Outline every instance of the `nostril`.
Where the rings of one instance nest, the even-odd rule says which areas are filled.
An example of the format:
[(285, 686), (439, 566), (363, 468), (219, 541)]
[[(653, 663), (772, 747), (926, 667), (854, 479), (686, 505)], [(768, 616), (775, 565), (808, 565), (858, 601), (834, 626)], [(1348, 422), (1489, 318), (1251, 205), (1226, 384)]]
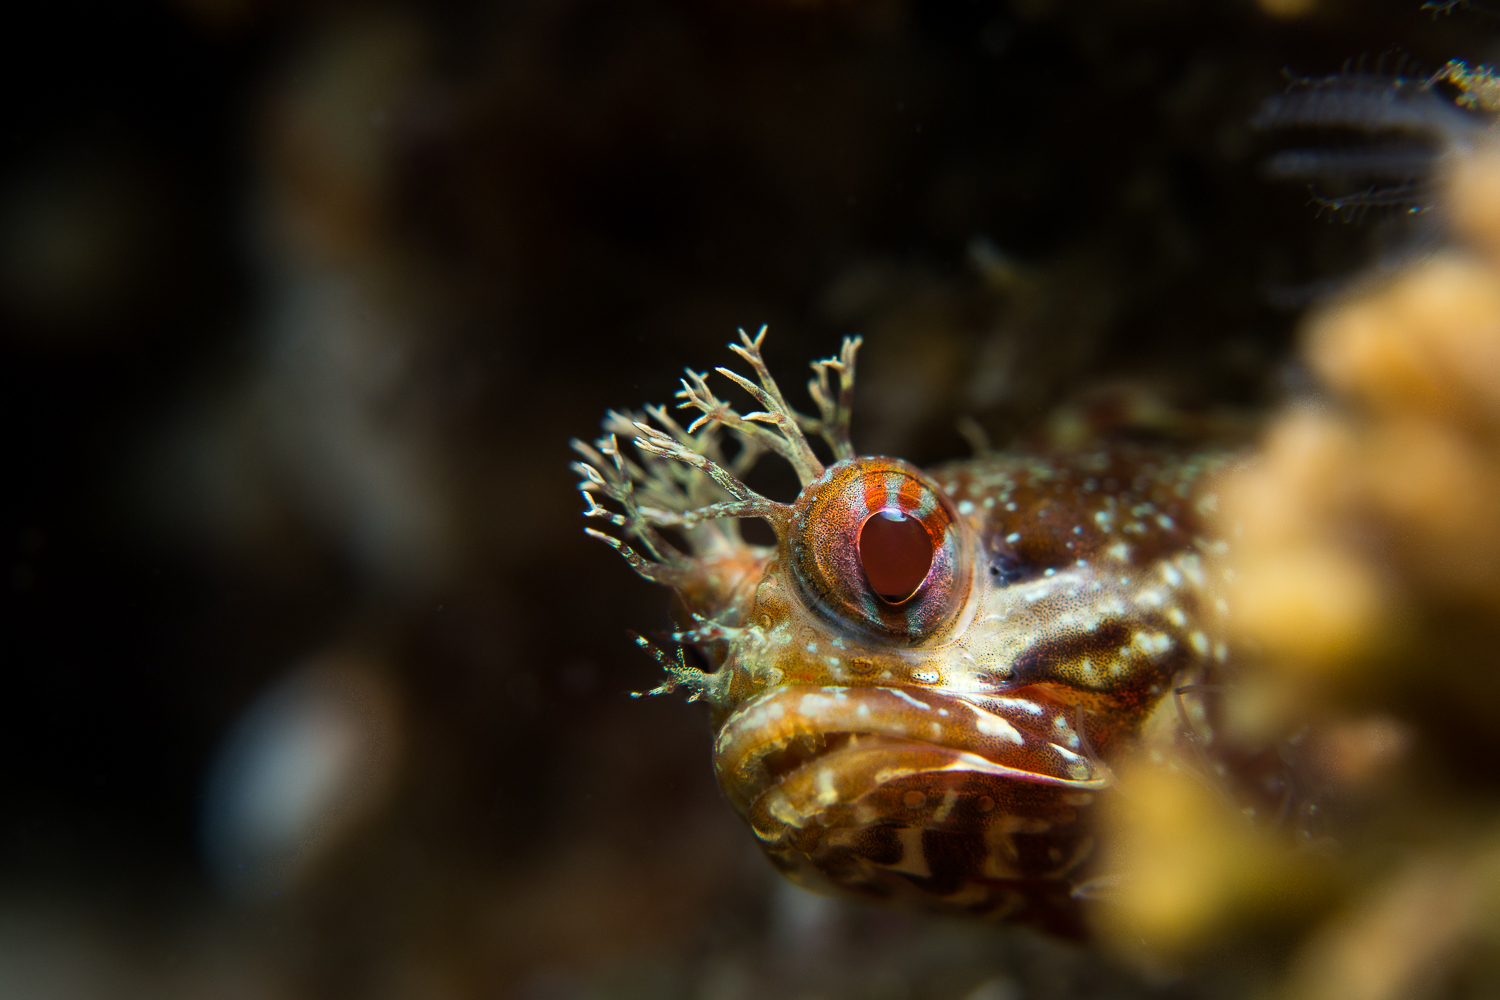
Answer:
[(920, 521), (896, 511), (880, 511), (868, 518), (859, 532), (858, 547), (861, 563), (871, 587), (881, 598), (890, 603), (899, 604), (910, 598), (926, 579), (933, 560), (933, 544), (927, 530)]

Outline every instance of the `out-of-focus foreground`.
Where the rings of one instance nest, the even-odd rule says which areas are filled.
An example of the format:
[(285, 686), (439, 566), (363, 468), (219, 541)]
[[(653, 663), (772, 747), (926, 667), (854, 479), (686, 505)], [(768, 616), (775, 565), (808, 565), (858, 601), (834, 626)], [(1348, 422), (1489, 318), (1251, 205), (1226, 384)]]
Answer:
[(1240, 646), (1240, 669), (1224, 692), (1224, 740), (1280, 742), (1301, 777), (1302, 817), (1268, 835), (1253, 836), (1238, 812), (1195, 779), (1191, 760), (1166, 768), (1145, 762), (1121, 779), (1133, 794), (1117, 811), (1111, 836), (1123, 844), (1121, 869), (1146, 875), (1125, 886), (1108, 922), (1117, 944), (1155, 958), (1231, 948), (1236, 959), (1274, 935), (1290, 942), (1280, 989), (1292, 997), (1394, 998), (1415, 995), (1483, 995), (1496, 988), (1500, 920), (1500, 845), (1492, 778), (1485, 763), (1494, 751), (1496, 610), (1500, 595), (1500, 524), (1494, 509), (1500, 466), (1500, 154), (1489, 139), (1449, 162), (1439, 205), (1449, 220), (1451, 240), (1315, 309), (1304, 325), (1303, 355), (1326, 392), (1284, 407), (1269, 423), (1257, 455), (1222, 482), (1221, 528), (1232, 541), (1220, 564), (1227, 615)]
[[(1371, 159), (1313, 156), (1332, 204), (1266, 175), (1285, 138), (1253, 131), (1255, 111), (1294, 74), (1400, 73), (1413, 80), (1500, 56), (1484, 10), (1422, 11), (1416, 2), (1037, 0), (277, 4), (252, 0), (182, 0), (178, 5), (37, 5), (8, 28), (5, 70), (16, 103), (0, 164), (0, 306), (8, 476), (0, 996), (911, 998), (1488, 995), (1500, 977), (1493, 667), (1500, 582), (1500, 155), (1431, 142), (1421, 124), (1382, 125), (1420, 211), (1349, 212)], [(722, 364), (731, 331), (764, 323), (778, 375), (865, 334), (855, 443), (924, 464), (966, 452), (959, 424), (1000, 444), (1101, 399), (1133, 401), (1163, 428), (1264, 426), (1256, 456), (1221, 485), (1226, 607), (1240, 648), (1234, 684), (1209, 693), (1218, 739), (1282, 747), (1304, 783), (1282, 823), (1247, 822), (1186, 759), (1124, 770), (1109, 829), (1122, 874), (1100, 901), (1101, 944), (1087, 949), (1015, 931), (821, 901), (780, 884), (714, 790), (704, 720), (674, 699), (629, 700), (656, 680), (624, 632), (667, 625), (659, 594), (582, 533), (565, 442), (591, 435), (604, 408), (669, 399), (678, 367)], [(1432, 92), (1483, 131), (1495, 101), (1479, 79)], [(1300, 136), (1327, 152), (1351, 136)]]

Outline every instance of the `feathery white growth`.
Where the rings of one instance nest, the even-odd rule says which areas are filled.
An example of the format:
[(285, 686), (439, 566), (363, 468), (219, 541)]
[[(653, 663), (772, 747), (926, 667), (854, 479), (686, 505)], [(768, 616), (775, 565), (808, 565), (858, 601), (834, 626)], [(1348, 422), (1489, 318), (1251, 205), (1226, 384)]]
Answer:
[(710, 674), (686, 664), (682, 647), (677, 649), (675, 658), (667, 654), (644, 637), (637, 635), (633, 637), (637, 645), (648, 652), (668, 674), (667, 680), (657, 687), (645, 692), (632, 692), (631, 696), (636, 698), (670, 693), (680, 687), (687, 688), (689, 692), (687, 700), (691, 702), (705, 700), (716, 703), (722, 698), (730, 678), (727, 670)]
[[(585, 460), (574, 464), (587, 505), (584, 516), (606, 520), (639, 545), (639, 553), (623, 540), (592, 528), (585, 531), (616, 549), (639, 574), (656, 582), (675, 587), (690, 570), (693, 557), (741, 543), (736, 518), (763, 517), (780, 531), (790, 517), (791, 507), (770, 500), (752, 490), (740, 479), (767, 450), (788, 460), (804, 485), (823, 475), (824, 468), (809, 445), (804, 431), (821, 435), (838, 459), (854, 457), (849, 435), (856, 355), (861, 338), (846, 338), (839, 356), (812, 362), (816, 375), (808, 389), (821, 414), (817, 419), (794, 411), (786, 402), (759, 352), (767, 330), (764, 325), (753, 339), (741, 329), (740, 342), (729, 347), (752, 365), (756, 383), (725, 368), (715, 369), (751, 394), (764, 409), (742, 415), (708, 388), (705, 375), (688, 370), (677, 395), (682, 409), (697, 409), (700, 415), (685, 429), (661, 406), (646, 406), (644, 415), (609, 411), (604, 422), (605, 435), (592, 445), (576, 440), (571, 445)], [(692, 553), (686, 555), (659, 534), (663, 526), (682, 530)], [(739, 443), (732, 462), (725, 458), (719, 435), (726, 427)], [(629, 436), (638, 457), (634, 460), (621, 451), (618, 437)], [(616, 502), (620, 513), (601, 504), (596, 494)], [(831, 387), (830, 372), (840, 376), (836, 395)]]
[[(816, 377), (808, 382), (808, 392), (820, 409), (820, 418), (816, 420), (799, 416), (799, 422), (804, 432), (818, 433), (833, 450), (836, 461), (855, 457), (849, 430), (852, 408), (856, 355), (863, 339), (857, 336), (843, 340), (840, 356), (811, 362)], [(832, 396), (829, 380), (829, 372), (838, 372), (840, 385), (837, 399)]]
[(728, 427), (746, 439), (753, 439), (781, 455), (793, 466), (802, 484), (806, 485), (823, 474), (823, 466), (812, 451), (802, 430), (802, 425), (810, 419), (797, 413), (786, 402), (764, 362), (759, 349), (768, 329), (763, 325), (754, 339), (740, 329), (741, 344), (729, 344), (731, 350), (749, 362), (759, 382), (755, 383), (724, 367), (714, 369), (747, 392), (765, 409), (741, 415), (726, 403), (718, 399), (706, 383), (706, 376), (688, 369), (677, 397), (684, 400), (679, 408), (696, 408), (702, 413), (687, 430), (691, 432), (708, 422)]

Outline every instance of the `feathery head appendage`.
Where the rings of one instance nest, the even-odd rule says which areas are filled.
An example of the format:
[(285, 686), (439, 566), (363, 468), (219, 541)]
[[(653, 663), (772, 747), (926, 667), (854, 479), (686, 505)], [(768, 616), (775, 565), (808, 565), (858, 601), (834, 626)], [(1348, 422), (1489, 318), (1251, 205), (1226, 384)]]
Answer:
[[(673, 589), (689, 612), (732, 617), (743, 613), (742, 606), (773, 550), (745, 544), (739, 533), (738, 517), (760, 517), (769, 520), (779, 533), (790, 520), (790, 508), (761, 496), (704, 452), (719, 454), (716, 426), (691, 434), (667, 416), (664, 430), (647, 421), (667, 414), (651, 407), (644, 414), (610, 411), (604, 422), (607, 434), (591, 444), (574, 440), (573, 446), (583, 460), (573, 464), (586, 505), (585, 517), (606, 522), (618, 535), (590, 528), (588, 533), (614, 548), (640, 576)], [(630, 446), (622, 446), (620, 434), (628, 431)]]
[(674, 459), (686, 466), (702, 473), (714, 482), (728, 497), (728, 501), (714, 507), (735, 507), (734, 514), (709, 514), (699, 511), (681, 511), (680, 517), (696, 516), (696, 520), (714, 517), (764, 517), (776, 525), (784, 524), (791, 515), (791, 507), (765, 498), (748, 487), (736, 476), (708, 457), (680, 443), (671, 436), (644, 423), (637, 423), (638, 437), (634, 440), (638, 449), (663, 457)]
[(648, 691), (631, 693), (631, 697), (636, 698), (669, 694), (681, 687), (688, 691), (687, 701), (692, 702), (703, 700), (718, 705), (725, 703), (730, 679), (730, 671), (722, 669), (715, 673), (708, 673), (687, 664), (683, 650), (679, 645), (674, 658), (643, 636), (632, 633), (634, 642), (653, 657), (668, 675), (662, 684)]
[(637, 574), (654, 583), (665, 586), (679, 588), (684, 582), (686, 574), (679, 568), (666, 563), (646, 559), (618, 538), (592, 528), (584, 528), (586, 534), (607, 544), (623, 557), (630, 566)]
[[(840, 354), (837, 358), (820, 359), (811, 363), (815, 376), (808, 384), (808, 392), (819, 408), (820, 416), (817, 420), (802, 418), (803, 431), (819, 434), (833, 450), (836, 462), (852, 458), (855, 454), (850, 434), (856, 354), (862, 343), (862, 337), (845, 337)], [(830, 371), (839, 373), (839, 387), (836, 397), (831, 388), (829, 377)]]
[[(583, 478), (579, 488), (586, 501), (585, 516), (605, 520), (635, 539), (650, 558), (646, 560), (624, 543), (604, 533), (588, 529), (590, 534), (605, 541), (617, 550), (638, 573), (656, 582), (677, 587), (685, 575), (688, 559), (666, 540), (656, 528), (663, 522), (653, 516), (656, 507), (641, 505), (640, 498), (671, 506), (682, 506), (683, 493), (674, 484), (630, 461), (619, 449), (617, 435), (609, 434), (590, 445), (575, 439), (571, 446), (588, 461), (572, 463), (572, 468)], [(621, 508), (618, 513), (600, 504), (595, 494), (602, 494)]]
[(742, 329), (738, 331), (742, 343), (729, 345), (730, 349), (750, 363), (758, 381), (758, 386), (723, 367), (715, 369), (734, 381), (747, 391), (765, 408), (765, 412), (748, 414), (745, 419), (773, 425), (784, 440), (786, 447), (785, 455), (794, 467), (804, 485), (821, 476), (824, 470), (801, 430), (801, 415), (788, 405), (764, 361), (759, 348), (769, 328), (764, 324), (753, 339)]
[[(809, 434), (819, 434), (839, 460), (854, 456), (849, 434), (854, 364), (860, 338), (847, 338), (838, 356), (812, 363), (816, 381), (809, 389), (820, 416), (814, 418), (793, 410), (769, 372), (760, 350), (766, 332), (764, 327), (752, 338), (742, 330), (733, 350), (751, 366), (754, 380), (724, 368), (718, 371), (748, 393), (761, 409), (743, 413), (714, 393), (706, 374), (687, 369), (677, 396), (681, 408), (698, 411), (693, 422), (679, 421), (662, 406), (644, 406), (641, 411), (608, 411), (602, 437), (591, 444), (573, 442), (581, 460), (574, 465), (585, 500), (585, 515), (613, 531), (586, 530), (616, 550), (639, 575), (676, 590), (675, 614), (692, 616), (671, 634), (671, 641), (693, 647), (703, 658), (703, 670), (689, 665), (680, 651), (675, 659), (643, 640), (638, 640), (669, 674), (653, 695), (686, 688), (692, 700), (709, 700), (721, 712), (749, 686), (763, 686), (774, 669), (761, 655), (745, 655), (762, 641), (763, 616), (751, 619), (764, 583), (773, 577), (795, 528), (796, 506), (771, 500), (749, 487), (743, 479), (762, 455), (771, 451), (788, 461), (805, 487), (825, 476), (825, 469), (810, 445)], [(739, 518), (761, 518), (770, 524), (779, 540), (775, 546), (749, 545), (740, 534)]]
[(750, 363), (757, 381), (753, 382), (724, 367), (715, 368), (717, 372), (734, 382), (752, 396), (764, 409), (742, 415), (716, 396), (707, 385), (706, 376), (688, 369), (677, 397), (683, 401), (678, 408), (699, 410), (700, 416), (687, 428), (690, 433), (705, 425), (724, 426), (745, 441), (757, 441), (764, 449), (776, 452), (791, 464), (804, 486), (823, 474), (823, 466), (811, 448), (803, 432), (803, 427), (809, 419), (788, 405), (764, 362), (759, 349), (768, 329), (763, 325), (754, 339), (740, 329), (740, 343), (730, 343), (730, 349)]
[(743, 633), (744, 629), (725, 625), (711, 620), (694, 612), (691, 616), (694, 624), (693, 628), (672, 633), (671, 638), (675, 643), (698, 645), (731, 641)]
[[(726, 494), (699, 470), (662, 456), (658, 451), (642, 448), (636, 440), (641, 434), (642, 416), (628, 412), (608, 411), (604, 425), (609, 434), (597, 442), (594, 449), (575, 441), (574, 448), (598, 464), (605, 461), (613, 467), (617, 493), (609, 494), (624, 505), (627, 493), (637, 501), (641, 509), (683, 511), (707, 506), (725, 498)], [(719, 450), (711, 433), (690, 437), (668, 417), (668, 427), (685, 449), (715, 455)], [(618, 438), (622, 434), (635, 445), (636, 460), (632, 460), (618, 447)], [(660, 416), (660, 408), (647, 407), (647, 413), (653, 417)], [(602, 487), (591, 480), (583, 488), (597, 491)]]
[[(793, 466), (804, 486), (822, 476), (825, 469), (810, 447), (804, 427), (821, 435), (840, 460), (854, 456), (849, 434), (856, 357), (862, 338), (845, 337), (839, 356), (812, 362), (816, 378), (808, 387), (821, 415), (816, 419), (797, 412), (786, 401), (764, 361), (760, 350), (768, 329), (764, 325), (753, 338), (741, 328), (739, 342), (729, 346), (750, 364), (758, 381), (753, 382), (726, 368), (717, 369), (751, 395), (764, 409), (743, 415), (713, 393), (705, 375), (686, 368), (679, 393), (680, 408), (696, 409), (700, 415), (685, 428), (662, 406), (645, 406), (643, 414), (609, 410), (604, 421), (605, 435), (591, 446), (575, 440), (574, 447), (586, 461), (576, 464), (585, 494), (602, 494), (623, 507), (623, 513), (613, 513), (591, 498), (586, 516), (606, 518), (640, 539), (653, 557), (668, 563), (680, 555), (655, 532), (655, 528), (696, 529), (710, 522), (725, 521), (713, 541), (738, 540), (732, 518), (759, 517), (768, 520), (780, 533), (791, 517), (792, 506), (769, 500), (747, 487), (741, 478), (767, 450), (779, 454)], [(739, 442), (732, 459), (727, 459), (719, 435), (726, 428)], [(618, 445), (622, 435), (631, 440), (636, 457), (628, 456)], [(836, 372), (840, 380), (835, 393), (830, 374)]]
[(706, 374), (684, 369), (687, 377), (681, 381), (682, 388), (674, 395), (685, 401), (679, 404), (680, 409), (697, 409), (701, 413), (687, 428), (688, 434), (719, 427), (727, 428), (746, 444), (753, 442), (763, 451), (774, 451), (796, 464), (787, 454), (780, 437), (772, 430), (742, 416), (726, 402), (718, 399), (706, 383)]

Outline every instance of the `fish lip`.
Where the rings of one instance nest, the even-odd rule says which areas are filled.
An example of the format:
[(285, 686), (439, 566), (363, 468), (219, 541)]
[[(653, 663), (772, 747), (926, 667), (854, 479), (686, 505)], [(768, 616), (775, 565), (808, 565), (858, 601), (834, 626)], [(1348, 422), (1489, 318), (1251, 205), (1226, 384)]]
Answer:
[[(779, 688), (747, 701), (726, 720), (715, 740), (715, 767), (722, 788), (738, 810), (744, 814), (752, 802), (788, 775), (769, 773), (763, 765), (770, 755), (800, 739), (843, 735), (880, 738), (890, 742), (893, 756), (902, 747), (946, 751), (972, 760), (975, 767), (1011, 780), (1094, 792), (1109, 783), (1104, 769), (1078, 749), (1069, 749), (1067, 737), (1055, 731), (1058, 718), (1067, 719), (1067, 709), (1060, 704), (1018, 697), (981, 699), (948, 689), (890, 685), (837, 687), (805, 685)], [(799, 768), (831, 751), (813, 748)]]

